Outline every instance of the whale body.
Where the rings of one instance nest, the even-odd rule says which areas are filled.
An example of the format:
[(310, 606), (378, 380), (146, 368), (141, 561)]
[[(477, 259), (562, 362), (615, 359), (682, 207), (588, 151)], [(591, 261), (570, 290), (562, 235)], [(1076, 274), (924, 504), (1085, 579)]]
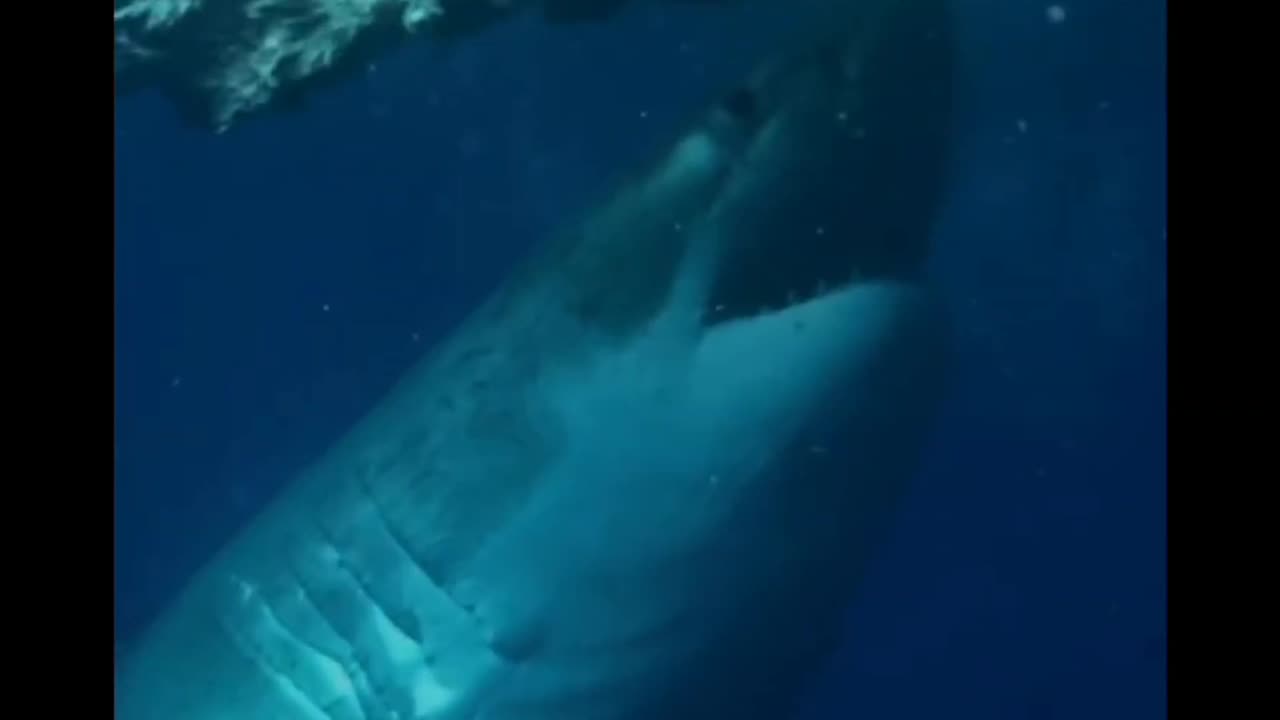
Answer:
[(951, 59), (943, 0), (867, 0), (798, 41), (718, 99), (662, 155), (543, 246), (453, 334), (424, 357), (378, 405), (205, 565), (117, 663), (116, 718), (123, 720), (675, 720), (784, 717), (807, 677), (833, 648), (845, 607), (916, 465), (946, 381), (946, 314), (922, 273), (943, 187)]

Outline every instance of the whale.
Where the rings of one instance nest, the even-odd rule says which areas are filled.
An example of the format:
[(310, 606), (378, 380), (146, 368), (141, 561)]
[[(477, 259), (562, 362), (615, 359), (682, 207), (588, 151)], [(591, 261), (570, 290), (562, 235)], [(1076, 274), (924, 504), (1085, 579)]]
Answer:
[(564, 221), (448, 336), (437, 343), (346, 434), (317, 458), (201, 567), (115, 662), (115, 707), (118, 720), (673, 720), (783, 718), (840, 641), (843, 621), (922, 461), (947, 386), (949, 315), (927, 271), (933, 228), (945, 195), (952, 60), (944, 0), (865, 0), (787, 40), (746, 77), (714, 96), (649, 162), (629, 170), (601, 202)]

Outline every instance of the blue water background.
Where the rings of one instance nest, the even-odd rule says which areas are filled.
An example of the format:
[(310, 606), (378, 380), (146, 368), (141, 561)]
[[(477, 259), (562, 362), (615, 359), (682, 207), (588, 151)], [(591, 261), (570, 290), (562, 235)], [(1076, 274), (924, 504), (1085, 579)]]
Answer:
[[(740, 12), (637, 8), (608, 26), (564, 30), (518, 21), (448, 52), (417, 46), (383, 59), (364, 78), (318, 96), (305, 113), (249, 123), (225, 138), (184, 131), (161, 100), (143, 95), (121, 102), (117, 117), (117, 301), (116, 630), (125, 641), (169, 598), (190, 571), (304, 463), (351, 424), (427, 346), (491, 289), (527, 247), (565, 217), (607, 192), (619, 169), (641, 160), (710, 95), (735, 79), (796, 15), (792, 4), (759, 0)], [(951, 202), (939, 229), (934, 270), (955, 308), (959, 341), (955, 387), (926, 466), (848, 621), (850, 642), (809, 694), (806, 718), (1072, 718), (1142, 720), (1166, 715), (1166, 586), (1165, 9), (1162, 0), (1064, 2), (1066, 21), (1050, 22), (1045, 3), (955, 0), (960, 75)]]

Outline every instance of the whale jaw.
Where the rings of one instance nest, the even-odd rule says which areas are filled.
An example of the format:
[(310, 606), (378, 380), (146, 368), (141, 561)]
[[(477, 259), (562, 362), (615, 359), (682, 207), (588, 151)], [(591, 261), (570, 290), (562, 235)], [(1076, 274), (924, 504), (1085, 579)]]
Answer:
[(679, 321), (661, 319), (627, 346), (611, 348), (547, 383), (544, 390), (568, 440), (526, 507), (489, 541), (468, 574), (468, 586), (482, 588), (488, 613), (506, 617), (510, 636), (525, 638), (526, 653), (507, 679), (487, 693), (485, 707), (494, 720), (690, 718), (720, 716), (729, 708), (738, 718), (774, 717), (788, 701), (791, 682), (820, 661), (834, 637), (850, 588), (918, 456), (939, 391), (945, 333), (938, 307), (927, 291), (902, 283), (859, 283), (780, 310), (711, 327), (690, 340)]

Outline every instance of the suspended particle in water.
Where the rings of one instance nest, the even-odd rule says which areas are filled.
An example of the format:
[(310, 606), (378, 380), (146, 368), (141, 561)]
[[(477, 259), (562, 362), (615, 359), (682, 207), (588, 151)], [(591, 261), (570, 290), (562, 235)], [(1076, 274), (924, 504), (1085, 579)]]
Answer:
[(1066, 17), (1066, 11), (1065, 7), (1059, 4), (1048, 5), (1046, 9), (1046, 17), (1048, 21), (1054, 24), (1059, 24), (1065, 21)]

